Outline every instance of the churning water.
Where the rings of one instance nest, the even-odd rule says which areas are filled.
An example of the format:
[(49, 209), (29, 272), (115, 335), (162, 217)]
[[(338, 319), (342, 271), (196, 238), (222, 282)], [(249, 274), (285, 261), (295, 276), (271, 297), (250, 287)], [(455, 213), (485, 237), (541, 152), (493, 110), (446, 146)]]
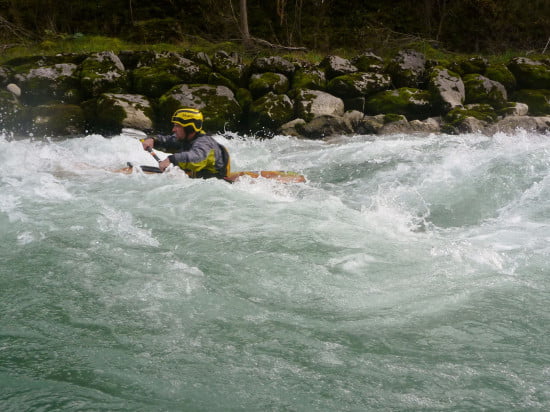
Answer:
[(233, 170), (293, 170), (307, 175), (308, 183), (286, 185), (271, 181), (228, 183), (214, 180), (191, 180), (176, 169), (162, 175), (112, 173), (127, 163), (156, 164), (130, 135), (107, 138), (97, 135), (65, 140), (40, 141), (0, 137), (0, 411), (31, 411), (224, 411), (503, 410), (549, 410), (550, 402), (550, 136), (519, 131), (515, 135), (389, 136), (373, 140), (366, 135), (318, 142), (279, 137), (266, 141), (218, 136), (232, 154)]

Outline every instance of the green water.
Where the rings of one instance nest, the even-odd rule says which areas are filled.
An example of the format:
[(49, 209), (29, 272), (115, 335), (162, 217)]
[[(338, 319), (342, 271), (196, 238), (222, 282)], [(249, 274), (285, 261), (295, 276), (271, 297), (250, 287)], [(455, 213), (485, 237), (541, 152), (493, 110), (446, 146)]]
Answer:
[(392, 136), (376, 142), (360, 136), (331, 143), (278, 138), (265, 142), (219, 137), (231, 152), (235, 169), (291, 169), (307, 175), (308, 183), (287, 185), (266, 181), (236, 183), (190, 180), (175, 170), (163, 176), (121, 175), (109, 172), (127, 162), (155, 164), (127, 135), (106, 139), (100, 136), (45, 142), (0, 138), (0, 410), (5, 411), (192, 411), (547, 410), (550, 406), (550, 263), (550, 141), (547, 136), (525, 133), (510, 136)]

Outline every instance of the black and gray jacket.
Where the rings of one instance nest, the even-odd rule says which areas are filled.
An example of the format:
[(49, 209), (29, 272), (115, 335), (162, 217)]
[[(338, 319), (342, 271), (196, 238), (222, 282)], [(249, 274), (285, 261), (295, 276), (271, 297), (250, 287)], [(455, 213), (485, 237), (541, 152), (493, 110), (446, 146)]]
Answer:
[(212, 177), (223, 178), (230, 174), (230, 159), (229, 154), (226, 148), (209, 135), (200, 133), (191, 141), (184, 141), (176, 139), (174, 135), (165, 136), (159, 135), (154, 138), (154, 148), (166, 152), (173, 153), (168, 157), (171, 163), (182, 168), (191, 178), (208, 178)]

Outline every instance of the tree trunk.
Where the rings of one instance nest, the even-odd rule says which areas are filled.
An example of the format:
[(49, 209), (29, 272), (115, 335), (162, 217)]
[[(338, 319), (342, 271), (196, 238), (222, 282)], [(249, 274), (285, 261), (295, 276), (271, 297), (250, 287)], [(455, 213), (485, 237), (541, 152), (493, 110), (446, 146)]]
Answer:
[(240, 16), (241, 30), (244, 48), (248, 48), (252, 47), (252, 42), (249, 30), (248, 20), (247, 7), (247, 0), (240, 0)]

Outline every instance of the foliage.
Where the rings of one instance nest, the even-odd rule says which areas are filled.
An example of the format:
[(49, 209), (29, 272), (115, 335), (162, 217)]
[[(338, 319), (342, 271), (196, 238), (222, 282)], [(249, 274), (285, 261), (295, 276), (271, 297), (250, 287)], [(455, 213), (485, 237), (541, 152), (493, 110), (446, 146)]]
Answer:
[[(425, 0), (421, 2), (409, 0), (293, 0), (247, 0), (247, 6), (250, 35), (266, 40), (274, 45), (307, 47), (314, 54), (332, 53), (336, 50), (357, 52), (371, 49), (380, 55), (389, 54), (412, 44), (436, 55), (444, 50), (465, 53), (503, 53), (510, 50), (525, 51), (542, 51), (548, 39), (548, 17), (550, 13), (550, 2), (545, 0)], [(0, 44), (33, 46), (38, 39), (46, 50), (60, 45), (61, 41), (78, 33), (85, 33), (88, 41), (93, 38), (121, 38), (120, 47), (125, 46), (124, 42), (164, 42), (175, 45), (180, 43), (194, 45), (200, 42), (215, 44), (223, 42), (238, 43), (241, 38), (238, 0), (157, 0), (153, 2), (142, 0), (75, 0), (68, 2), (53, 0), (0, 0)], [(263, 53), (257, 47), (252, 53)]]

